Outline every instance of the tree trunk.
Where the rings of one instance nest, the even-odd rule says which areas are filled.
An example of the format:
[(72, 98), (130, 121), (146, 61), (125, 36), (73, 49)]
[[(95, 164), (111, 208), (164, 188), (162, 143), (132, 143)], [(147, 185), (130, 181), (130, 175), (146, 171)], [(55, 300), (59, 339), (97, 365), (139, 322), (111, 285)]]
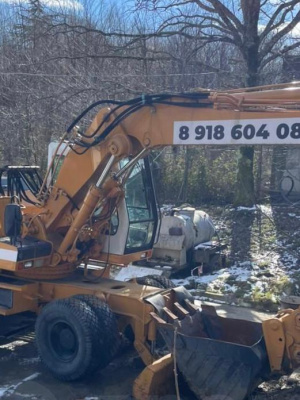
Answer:
[(190, 164), (189, 159), (190, 159), (190, 155), (189, 148), (186, 147), (185, 150), (185, 154), (184, 159), (185, 157), (184, 167), (182, 184), (177, 198), (177, 202), (180, 203), (186, 203), (187, 199), (188, 178)]
[[(246, 146), (240, 149), (237, 177), (237, 184), (234, 202), (236, 206), (251, 206), (255, 203), (253, 162), (254, 158), (254, 147)], [(258, 52), (258, 36), (249, 35), (249, 42), (246, 40), (244, 52), (244, 56), (247, 66), (246, 86), (251, 87), (258, 86), (259, 82), (258, 67), (259, 69)]]
[(252, 207), (255, 201), (254, 192), (253, 165), (253, 159), (254, 151), (253, 147), (245, 146), (240, 149), (240, 156), (238, 161), (237, 184), (235, 194), (235, 198), (234, 205), (237, 206), (243, 205), (241, 206)]
[(257, 163), (256, 181), (255, 196), (257, 200), (258, 198), (258, 201), (261, 197), (262, 177), (263, 167), (263, 147), (261, 144), (259, 147), (259, 153)]
[[(272, 196), (273, 194), (273, 198), (275, 193), (280, 196), (281, 186), (281, 181), (284, 173), (286, 169), (286, 166), (288, 151), (287, 147), (278, 146), (274, 146), (273, 148), (272, 163), (271, 169), (270, 186), (270, 191)], [(279, 200), (275, 196), (275, 200)]]

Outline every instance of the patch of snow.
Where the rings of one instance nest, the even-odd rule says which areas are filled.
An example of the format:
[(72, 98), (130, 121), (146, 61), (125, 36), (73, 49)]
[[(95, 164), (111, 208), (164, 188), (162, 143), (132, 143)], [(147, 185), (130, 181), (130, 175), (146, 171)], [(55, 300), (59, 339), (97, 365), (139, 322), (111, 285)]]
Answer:
[(0, 398), (6, 394), (8, 389), (9, 389), (9, 386), (2, 386), (4, 387), (0, 387)]
[[(251, 271), (244, 269), (239, 267), (238, 269), (238, 267), (232, 271), (232, 275), (236, 277), (236, 281), (245, 282), (249, 279), (251, 275)], [(232, 268), (234, 268), (233, 266)]]
[(259, 280), (257, 281), (251, 285), (253, 290), (258, 289), (263, 292), (265, 292), (267, 289), (269, 285), (268, 286), (268, 282)]
[(19, 340), (6, 344), (0, 346), (1, 349), (6, 349), (13, 350), (17, 347), (23, 346), (28, 344), (27, 342)]
[(254, 207), (245, 207), (241, 206), (234, 209), (232, 210), (237, 211), (256, 211), (257, 209), (256, 205), (252, 206)]
[(171, 279), (173, 283), (177, 286), (188, 286), (189, 284), (190, 283), (188, 278), (184, 279)]
[(195, 251), (196, 250), (203, 248), (207, 248), (212, 246), (212, 242), (210, 241), (202, 243), (201, 243), (194, 247)]
[[(258, 290), (262, 292), (267, 292), (269, 289), (269, 279), (268, 275), (270, 274), (275, 277), (279, 278), (286, 275), (285, 271), (277, 265), (277, 260), (275, 256), (275, 262), (268, 264), (267, 268), (260, 268), (256, 263), (249, 261), (245, 261), (237, 264), (229, 268), (224, 268), (212, 274), (195, 277), (189, 277), (185, 279), (172, 280), (176, 285), (191, 286), (192, 282), (196, 289), (198, 287), (206, 287), (206, 291), (221, 292), (229, 295), (235, 293), (240, 287), (241, 282), (249, 283), (249, 286), (246, 286), (244, 296), (249, 296), (253, 290)], [(193, 290), (197, 296), (197, 289)]]
[(257, 208), (258, 209), (263, 213), (269, 217), (273, 217), (273, 210), (271, 206), (264, 205), (261, 205), (257, 206)]
[[(194, 299), (197, 299), (195, 300), (201, 303), (201, 301), (207, 302), (211, 302), (212, 300), (211, 298), (204, 296), (202, 296), (194, 295)], [(213, 299), (214, 304), (215, 303), (222, 304), (226, 304), (226, 301), (219, 299)]]
[(23, 379), (22, 382), (26, 382), (30, 380), (32, 380), (36, 378), (41, 374), (37, 372), (38, 373), (35, 373), (31, 375), (26, 378)]
[(294, 266), (296, 265), (298, 261), (298, 257), (296, 257), (292, 254), (287, 252), (282, 256), (282, 260), (283, 258), (284, 262), (287, 262), (293, 265)]
[(149, 275), (162, 275), (163, 271), (157, 269), (138, 266), (129, 265), (128, 267), (125, 267), (120, 270), (115, 277), (116, 280), (121, 281), (128, 281), (128, 280)]
[(21, 365), (28, 365), (38, 363), (40, 361), (39, 357), (33, 357), (35, 358), (31, 358), (20, 360), (19, 363)]
[[(252, 262), (250, 261), (243, 261), (245, 262), (240, 262), (239, 261), (238, 266), (243, 267), (250, 267), (252, 266)], [(235, 267), (234, 265), (233, 267)]]
[(196, 277), (196, 282), (199, 283), (208, 284), (212, 282), (218, 278), (220, 276), (217, 274), (213, 274), (211, 275), (204, 275), (197, 278)]
[(248, 279), (251, 275), (251, 271), (248, 269), (251, 264), (251, 262), (245, 262), (240, 264), (238, 265), (240, 266), (233, 266), (229, 268), (224, 268), (217, 271), (214, 274), (210, 275), (204, 275), (200, 277), (196, 278), (196, 283), (209, 283), (213, 282), (217, 280), (224, 280), (230, 277), (232, 277), (239, 281), (247, 281)]
[(225, 290), (225, 292), (235, 293), (238, 289), (237, 286), (228, 284), (229, 283), (224, 283), (223, 290)]
[(0, 388), (0, 397), (1, 397), (8, 394), (10, 395), (15, 393), (15, 390), (23, 383), (34, 379), (40, 375), (41, 374), (37, 372), (25, 378), (16, 384)]

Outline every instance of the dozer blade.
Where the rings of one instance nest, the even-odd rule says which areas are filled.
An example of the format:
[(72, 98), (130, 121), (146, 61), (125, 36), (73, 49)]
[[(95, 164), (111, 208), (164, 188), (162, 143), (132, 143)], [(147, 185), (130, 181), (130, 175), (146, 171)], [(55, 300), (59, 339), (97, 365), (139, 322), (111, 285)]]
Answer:
[(268, 372), (269, 366), (262, 331), (261, 324), (249, 321), (219, 317), (212, 306), (202, 306), (202, 311), (198, 310), (189, 300), (184, 300), (182, 305), (176, 302), (172, 310), (164, 306), (159, 315), (152, 313), (152, 316), (158, 324), (159, 330), (165, 341), (169, 350), (175, 358), (179, 369), (193, 392), (200, 400), (243, 400), (260, 382), (260, 378)]

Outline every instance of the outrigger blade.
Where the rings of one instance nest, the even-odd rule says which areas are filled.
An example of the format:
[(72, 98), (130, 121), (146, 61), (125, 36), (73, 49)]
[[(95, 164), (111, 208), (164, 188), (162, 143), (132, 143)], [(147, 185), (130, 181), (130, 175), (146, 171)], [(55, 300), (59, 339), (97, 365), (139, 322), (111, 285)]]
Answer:
[(165, 341), (169, 350), (175, 358), (179, 369), (191, 389), (200, 400), (243, 400), (259, 383), (269, 370), (269, 366), (261, 324), (249, 321), (221, 317), (217, 315), (214, 307), (203, 305), (200, 311), (189, 299), (183, 299), (180, 295), (181, 301), (173, 303), (172, 309), (164, 307), (159, 310), (159, 315), (152, 312), (152, 317), (156, 320), (159, 330)]

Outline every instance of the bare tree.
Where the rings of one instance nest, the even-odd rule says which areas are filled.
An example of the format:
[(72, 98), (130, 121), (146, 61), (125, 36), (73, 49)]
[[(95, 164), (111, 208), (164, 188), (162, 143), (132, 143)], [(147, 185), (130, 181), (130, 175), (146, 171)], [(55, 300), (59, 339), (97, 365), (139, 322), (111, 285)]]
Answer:
[[(226, 1), (140, 1), (135, 13), (130, 7), (133, 2), (124, 3), (121, 10), (111, 2), (86, 0), (83, 8), (59, 8), (51, 9), (39, 0), (30, 0), (28, 4), (22, 3), (11, 6), (0, 6), (0, 130), (2, 163), (14, 163), (21, 162), (42, 164), (45, 159), (46, 147), (51, 138), (59, 137), (63, 126), (67, 126), (74, 116), (92, 102), (101, 98), (127, 98), (143, 92), (154, 92), (167, 91), (171, 92), (188, 91), (196, 87), (224, 88), (241, 86), (265, 80), (272, 84), (275, 69), (279, 70), (281, 57), (297, 49), (299, 42), (286, 32), (287, 26), (291, 33), (296, 25), (287, 24), (291, 17), (298, 17), (295, 2), (284, 3), (247, 1), (247, 10), (243, 2)], [(246, 31), (256, 31), (255, 52), (250, 40), (246, 41)], [(253, 154), (250, 148), (245, 165), (247, 170), (252, 170)], [(253, 69), (252, 51), (259, 54), (254, 58), (258, 63), (257, 70)], [(247, 59), (252, 59), (251, 69), (247, 73)], [(259, 2), (260, 6), (258, 15), (252, 10)], [(248, 193), (253, 181), (249, 182), (243, 192)], [(242, 181), (247, 182), (241, 165)], [(210, 171), (209, 162), (202, 165)]]
[[(135, 3), (138, 10), (144, 8), (156, 12), (162, 20), (157, 29), (155, 34), (165, 36), (179, 35), (194, 40), (196, 30), (201, 49), (205, 48), (216, 42), (221, 42), (237, 49), (243, 62), (245, 70), (245, 76), (244, 85), (252, 87), (263, 83), (263, 73), (270, 65), (296, 49), (300, 47), (300, 42), (293, 32), (300, 21), (300, 0), (276, 0), (272, 1), (262, 0), (243, 0), (237, 1), (221, 0), (139, 0)], [(253, 164), (254, 148), (242, 147), (237, 177), (236, 204), (250, 205), (254, 203), (254, 191)]]

